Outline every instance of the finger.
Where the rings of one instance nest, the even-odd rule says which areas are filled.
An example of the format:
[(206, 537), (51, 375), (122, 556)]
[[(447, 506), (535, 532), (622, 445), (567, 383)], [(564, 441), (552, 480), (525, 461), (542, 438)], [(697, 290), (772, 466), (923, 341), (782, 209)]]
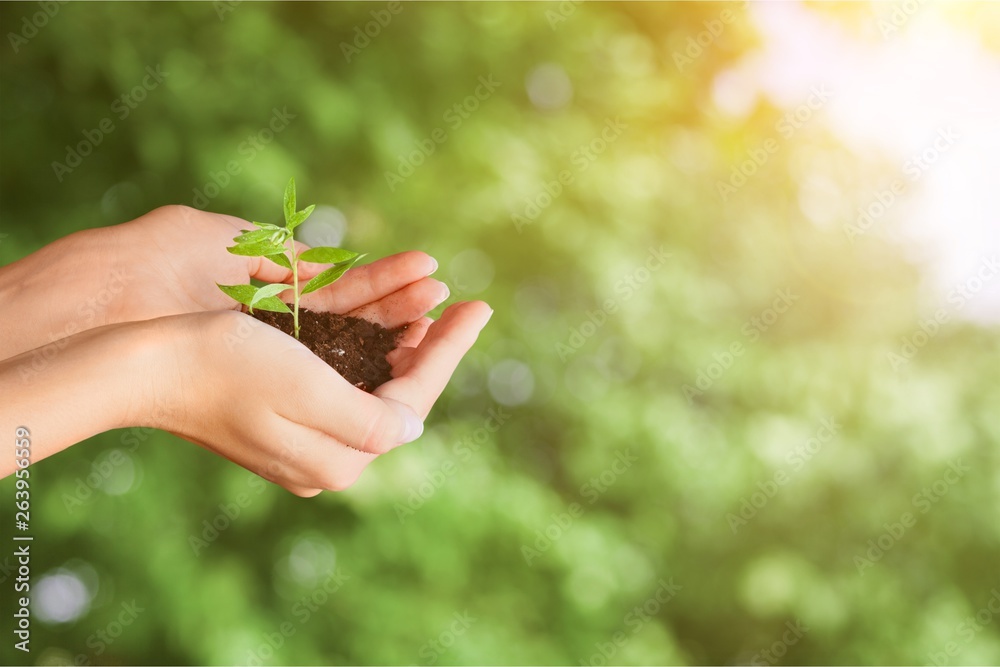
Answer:
[(397, 341), (397, 347), (388, 353), (386, 357), (391, 367), (392, 377), (398, 377), (404, 374), (410, 368), (412, 359), (419, 345), (433, 321), (431, 318), (425, 317), (408, 325), (406, 330), (400, 335)]
[(288, 468), (287, 477), (302, 487), (336, 491), (343, 491), (355, 483), (363, 471), (377, 456), (373, 454), (355, 449), (320, 431), (284, 419), (281, 428), (282, 436), (286, 443), (294, 443), (301, 455), (287, 462)]
[[(267, 413), (253, 424), (252, 435), (237, 433), (228, 446), (212, 449), (221, 455), (300, 496), (311, 497), (323, 490), (343, 490), (352, 484), (375, 456), (349, 447), (325, 433), (301, 425), (274, 413)], [(228, 452), (237, 452), (240, 459), (234, 459)]]
[[(242, 461), (237, 460), (230, 456), (222, 449), (211, 446), (206, 442), (196, 437), (173, 431), (168, 431), (169, 433), (214, 453), (256, 474), (267, 481), (282, 487), (295, 495), (306, 498), (315, 496), (320, 493), (322, 489), (296, 485), (269, 475), (264, 470), (266, 464), (264, 459), (259, 459), (255, 462), (249, 459)], [(239, 451), (245, 450), (244, 443), (238, 443)]]
[(412, 348), (416, 348), (424, 338), (428, 329), (433, 322), (432, 318), (426, 317), (422, 317), (407, 324), (407, 329), (401, 333), (396, 342), (397, 347), (394, 351), (402, 349)]
[(381, 454), (401, 444), (413, 441), (421, 435), (423, 430), (423, 420), (409, 407), (380, 399), (355, 387), (309, 350), (301, 345), (297, 345), (278, 357), (276, 362), (293, 371), (297, 381), (284, 389), (275, 399), (273, 409), (288, 420), (325, 434), (350, 447), (373, 454)]
[(374, 302), (350, 311), (347, 315), (376, 322), (389, 330), (417, 320), (446, 300), (451, 292), (445, 284), (431, 278), (424, 278)]
[(356, 267), (349, 270), (337, 281), (335, 289), (322, 289), (307, 296), (303, 301), (309, 309), (339, 313), (346, 313), (376, 301), (394, 293), (434, 272), (437, 267), (437, 262), (427, 254), (417, 251), (409, 251), (378, 260), (370, 264)]
[(392, 376), (397, 377), (403, 375), (408, 367), (406, 361), (411, 358), (416, 349), (412, 347), (398, 347), (387, 354), (387, 360), (390, 364)]
[(410, 406), (421, 418), (425, 418), (446, 385), (461, 359), (474, 343), (493, 312), (486, 303), (478, 301), (457, 304), (448, 308), (439, 320), (430, 326), (423, 340), (407, 362), (408, 367), (403, 374), (391, 380), (374, 391), (375, 395)]

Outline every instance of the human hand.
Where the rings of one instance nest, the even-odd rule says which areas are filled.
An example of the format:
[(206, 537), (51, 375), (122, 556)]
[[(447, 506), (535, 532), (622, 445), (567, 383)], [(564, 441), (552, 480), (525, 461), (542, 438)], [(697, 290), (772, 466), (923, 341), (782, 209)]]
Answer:
[[(0, 358), (6, 358), (61, 338), (104, 325), (222, 309), (240, 309), (240, 305), (221, 292), (214, 283), (243, 284), (254, 278), (270, 282), (288, 282), (291, 272), (263, 258), (236, 256), (225, 250), (240, 231), (251, 227), (248, 221), (180, 206), (164, 206), (126, 224), (72, 234), (1, 270), (0, 301), (6, 312)], [(416, 320), (448, 298), (447, 286), (426, 276), (435, 271), (437, 262), (422, 252), (406, 252), (349, 270), (338, 282), (302, 299), (303, 307), (363, 317), (392, 328)], [(300, 275), (307, 280), (327, 266), (302, 262)], [(43, 312), (37, 306), (42, 300), (47, 305)]]
[(312, 496), (325, 489), (342, 490), (350, 486), (376, 456), (419, 437), (426, 416), (457, 366), (493, 313), (482, 301), (451, 305), (437, 322), (422, 320), (406, 332), (404, 346), (389, 355), (394, 378), (370, 395), (351, 385), (298, 341), (241, 313), (219, 312), (159, 319), (169, 345), (164, 367), (176, 369), (159, 380), (159, 388), (128, 421), (141, 421), (144, 415), (155, 415), (155, 423), (145, 424), (168, 430), (229, 459), (300, 496)]
[[(349, 487), (376, 456), (421, 435), (423, 419), (443, 389), (461, 359), (493, 312), (480, 301), (450, 306), (436, 324), (423, 319), (405, 332), (405, 346), (390, 354), (394, 378), (372, 395), (355, 388), (295, 339), (244, 314), (231, 311), (197, 313), (95, 328), (45, 346), (46, 368), (25, 377), (17, 372), (30, 352), (0, 362), (0, 427), (9, 432), (22, 425), (29, 426), (34, 438), (32, 461), (39, 461), (79, 441), (111, 428), (149, 426), (168, 430), (233, 461), (301, 496), (311, 496), (323, 489), (340, 490)], [(13, 458), (0, 463), (0, 476), (13, 473)]]
[[(239, 310), (241, 306), (219, 290), (215, 284), (245, 284), (252, 278), (268, 282), (291, 282), (291, 272), (265, 258), (233, 255), (226, 250), (236, 235), (253, 227), (247, 221), (231, 216), (205, 212), (182, 206), (167, 206), (155, 210), (131, 222), (119, 226), (120, 244), (128, 249), (128, 269), (134, 276), (132, 287), (126, 287), (119, 319), (135, 320), (168, 315), (226, 309)], [(333, 285), (303, 298), (302, 307), (368, 318), (395, 327), (416, 320), (447, 298), (448, 292), (443, 283), (427, 278), (438, 266), (433, 259), (421, 252), (407, 252), (352, 269)], [(300, 279), (306, 281), (329, 266), (303, 262), (300, 269)], [(309, 247), (296, 241), (299, 252)]]

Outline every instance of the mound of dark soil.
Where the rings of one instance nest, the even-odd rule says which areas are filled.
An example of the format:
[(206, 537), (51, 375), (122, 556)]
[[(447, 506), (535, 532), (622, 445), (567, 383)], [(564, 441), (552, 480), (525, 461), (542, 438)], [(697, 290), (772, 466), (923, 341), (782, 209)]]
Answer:
[[(325, 312), (315, 312), (301, 309), (299, 314), (300, 324), (300, 341), (355, 386), (369, 393), (391, 378), (391, 368), (385, 356), (395, 348), (398, 335), (405, 330), (406, 326), (390, 330), (367, 320)], [(251, 316), (293, 336), (293, 318), (291, 314), (257, 310)]]

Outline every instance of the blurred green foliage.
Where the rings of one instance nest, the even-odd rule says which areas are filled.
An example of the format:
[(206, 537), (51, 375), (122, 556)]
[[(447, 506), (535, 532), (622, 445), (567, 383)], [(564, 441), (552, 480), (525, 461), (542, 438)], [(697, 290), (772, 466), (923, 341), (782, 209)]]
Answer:
[[(805, 149), (860, 186), (873, 168), (815, 126), (797, 135), (727, 202), (720, 202), (715, 183), (770, 135), (781, 111), (761, 103), (744, 123), (719, 115), (710, 100), (713, 75), (756, 44), (752, 26), (739, 19), (681, 73), (671, 55), (725, 7), (711, 4), (408, 4), (376, 30), (370, 24), (386, 4), (248, 3), (65, 4), (28, 42), (2, 51), (1, 260), (8, 263), (74, 230), (123, 222), (164, 203), (197, 203), (196, 191), (215, 194), (203, 207), (246, 217), (275, 214), (285, 181), (295, 175), (302, 199), (336, 207), (348, 221), (345, 245), (379, 256), (415, 247), (436, 255), (455, 299), (485, 298), (497, 313), (430, 418), (424, 438), (377, 461), (351, 490), (306, 501), (260, 482), (241, 468), (166, 434), (139, 429), (104, 434), (34, 466), (35, 573), (66, 569), (88, 586), (88, 607), (69, 623), (36, 623), (37, 664), (243, 663), (258, 657), (266, 664), (563, 663), (671, 663), (735, 663), (759, 659), (798, 621), (809, 631), (771, 656), (786, 663), (923, 663), (955, 641), (960, 664), (1000, 663), (1000, 617), (959, 629), (1000, 590), (999, 344), (995, 332), (952, 321), (896, 370), (886, 356), (920, 329), (919, 276), (895, 248), (874, 237), (852, 246), (840, 231), (815, 227), (798, 211), (794, 156)], [(61, 181), (52, 167), (106, 118), (114, 126)], [(798, 299), (754, 341), (743, 325), (770, 307), (782, 289)], [(907, 511), (917, 522), (859, 574), (858, 561)], [(386, 178), (439, 127), (445, 136), (402, 183)], [(190, 536), (200, 536), (241, 498), (248, 503), (216, 538), (195, 553)], [(797, 469), (791, 457), (832, 417), (838, 431)], [(39, 4), (0, 6), (3, 33), (17, 32)], [(149, 77), (147, 67), (167, 73), (132, 108), (120, 99)], [(447, 114), (476, 94), (482, 78), (500, 83), (464, 115)], [(344, 48), (368, 25), (374, 36), (347, 61)], [(262, 143), (276, 110), (292, 116), (271, 141)], [(123, 629), (113, 625), (132, 600), (145, 610)], [(615, 120), (625, 128), (599, 152), (595, 140)], [(955, 459), (970, 467), (954, 484), (940, 482)], [(513, 218), (535, 202), (539, 215), (519, 230)], [(554, 198), (542, 196), (564, 170), (573, 177)], [(643, 265), (660, 246), (670, 257), (649, 273)], [(349, 578), (319, 595), (332, 567)], [(927, 487), (936, 501), (925, 514), (914, 497)], [(681, 587), (656, 603), (661, 581)], [(493, 433), (490, 409), (508, 415)], [(711, 381), (694, 395), (699, 372)], [(233, 160), (241, 172), (220, 177)]]

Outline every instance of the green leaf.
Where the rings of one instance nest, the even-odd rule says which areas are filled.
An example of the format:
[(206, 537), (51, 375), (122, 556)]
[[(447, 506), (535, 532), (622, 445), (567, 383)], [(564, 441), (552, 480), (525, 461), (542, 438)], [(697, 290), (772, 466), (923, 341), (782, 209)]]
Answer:
[(291, 265), (286, 255), (284, 254), (275, 254), (266, 256), (266, 260), (267, 259), (287, 269), (291, 270)]
[(275, 231), (283, 229), (282, 227), (272, 224), (268, 223), (264, 223), (253, 221), (252, 224), (262, 229), (262, 230), (266, 230)]
[(259, 288), (248, 305), (252, 308), (258, 305), (263, 300), (267, 298), (273, 297), (282, 292), (293, 288), (291, 285), (283, 284), (268, 284)]
[(340, 263), (357, 257), (358, 253), (346, 249), (327, 247), (316, 247), (305, 251), (299, 255), (299, 260), (316, 263)]
[(291, 178), (285, 190), (284, 197), (284, 214), (286, 227), (291, 227), (290, 223), (296, 211), (296, 195), (294, 178)]
[(315, 205), (310, 205), (305, 209), (294, 214), (289, 222), (288, 221), (287, 227), (289, 231), (293, 230), (307, 219), (311, 214), (315, 208)]
[(240, 303), (249, 306), (250, 303), (257, 290), (256, 286), (250, 285), (227, 285), (217, 284), (221, 291)]
[(267, 297), (255, 304), (254, 308), (267, 311), (287, 313), (292, 313), (291, 309), (282, 301), (276, 297)]
[(252, 306), (251, 305), (260, 288), (250, 285), (226, 285), (216, 284), (220, 289), (229, 296), (240, 303), (250, 307), (251, 311), (255, 308), (269, 311), (290, 313), (291, 311), (286, 304), (274, 296), (267, 297), (262, 299)]
[(279, 254), (283, 254), (287, 249), (282, 245), (273, 243), (269, 241), (262, 241), (253, 243), (239, 244), (226, 249), (232, 254), (246, 256), (266, 256)]
[(322, 272), (309, 281), (302, 289), (300, 294), (304, 295), (312, 292), (331, 284), (337, 280), (360, 259), (366, 255), (362, 254), (344, 262), (342, 262)]
[(243, 244), (259, 242), (264, 240), (268, 240), (275, 233), (271, 230), (265, 229), (259, 229), (257, 230), (247, 231), (234, 238), (233, 241), (239, 244)]

